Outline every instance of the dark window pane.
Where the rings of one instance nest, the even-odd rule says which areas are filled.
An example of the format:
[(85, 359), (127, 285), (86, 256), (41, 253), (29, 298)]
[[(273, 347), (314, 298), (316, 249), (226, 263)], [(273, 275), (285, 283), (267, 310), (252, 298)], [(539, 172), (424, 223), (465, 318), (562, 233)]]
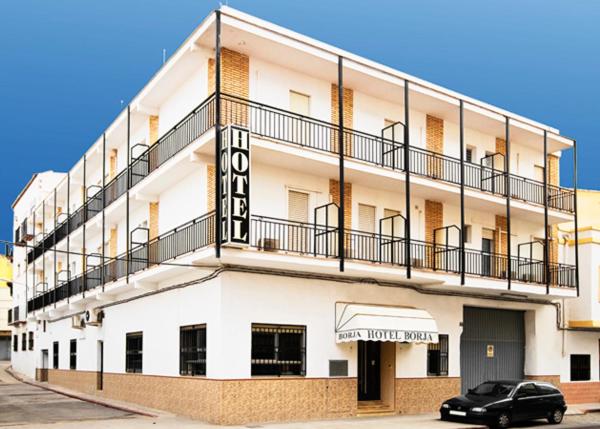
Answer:
[(590, 355), (571, 355), (571, 381), (585, 381), (590, 380)]
[(262, 325), (252, 325), (252, 350), (251, 371), (252, 375), (273, 375), (277, 376), (286, 375), (305, 375), (305, 357), (306, 331), (306, 327), (290, 326)]
[(143, 341), (143, 335), (140, 331), (136, 333), (128, 333), (126, 336), (126, 372), (138, 373), (142, 372)]
[(70, 360), (69, 358), (70, 365), (70, 369), (74, 370), (75, 368), (76, 370), (77, 352), (77, 340), (74, 339), (70, 341)]
[(54, 342), (53, 345), (53, 367), (54, 369), (58, 369), (59, 365), (59, 344), (58, 342)]
[(206, 327), (202, 325), (180, 327), (180, 374), (193, 376), (196, 375), (206, 375)]
[(448, 376), (448, 335), (440, 334), (438, 343), (429, 343), (427, 353), (427, 371), (430, 376)]

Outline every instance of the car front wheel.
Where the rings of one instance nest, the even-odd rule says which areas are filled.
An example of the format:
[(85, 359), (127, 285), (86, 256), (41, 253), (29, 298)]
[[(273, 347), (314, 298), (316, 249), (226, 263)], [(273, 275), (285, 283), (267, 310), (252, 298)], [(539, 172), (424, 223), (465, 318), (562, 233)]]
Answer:
[(511, 419), (509, 414), (505, 412), (499, 414), (496, 420), (496, 424), (493, 426), (495, 427), (504, 429), (509, 427), (511, 423)]
[(554, 424), (558, 424), (562, 422), (564, 415), (563, 411), (561, 409), (557, 408), (551, 412), (548, 418), (549, 423)]

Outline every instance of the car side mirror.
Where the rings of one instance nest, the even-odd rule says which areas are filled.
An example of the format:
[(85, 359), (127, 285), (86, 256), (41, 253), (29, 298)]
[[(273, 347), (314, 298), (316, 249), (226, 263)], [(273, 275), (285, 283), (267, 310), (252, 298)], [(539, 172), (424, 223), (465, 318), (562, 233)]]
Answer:
[(474, 390), (471, 388), (470, 387), (467, 391), (468, 394), (472, 394)]

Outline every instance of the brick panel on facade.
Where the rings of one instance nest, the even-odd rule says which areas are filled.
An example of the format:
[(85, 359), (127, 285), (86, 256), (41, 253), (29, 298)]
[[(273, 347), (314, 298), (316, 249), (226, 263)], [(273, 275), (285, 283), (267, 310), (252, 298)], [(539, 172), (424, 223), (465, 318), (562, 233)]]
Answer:
[[(444, 121), (441, 119), (427, 114), (426, 119), (426, 146), (427, 150), (437, 153), (442, 154), (444, 149)], [(427, 170), (430, 176), (435, 177), (441, 177), (443, 173), (443, 163), (441, 158), (428, 157), (427, 162)]]
[[(343, 102), (344, 128), (353, 129), (353, 90), (345, 87), (343, 89)], [(336, 125), (339, 124), (338, 84), (331, 84), (331, 122)], [(344, 153), (347, 155), (352, 155), (353, 151), (353, 147), (352, 134), (348, 133), (344, 137)], [(336, 152), (338, 151), (337, 140), (337, 133), (333, 133), (332, 151)]]
[(159, 117), (155, 115), (150, 115), (149, 118), (149, 144), (150, 146), (156, 143), (159, 137), (158, 132), (159, 134)]
[[(248, 56), (226, 48), (222, 48), (221, 53), (221, 93), (231, 95), (245, 99), (249, 99), (249, 60)], [(245, 104), (233, 103), (227, 100), (223, 100), (221, 110), (222, 125), (235, 124), (243, 126), (247, 126), (248, 122), (248, 108)], [(208, 93), (211, 94), (215, 92), (216, 85), (215, 81), (216, 73), (216, 68), (215, 59), (211, 58), (208, 61)]]

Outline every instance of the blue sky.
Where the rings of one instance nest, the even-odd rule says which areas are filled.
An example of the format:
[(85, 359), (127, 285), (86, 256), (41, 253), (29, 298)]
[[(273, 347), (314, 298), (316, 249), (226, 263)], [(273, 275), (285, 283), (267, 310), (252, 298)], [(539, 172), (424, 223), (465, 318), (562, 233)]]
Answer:
[[(334, 1), (306, 0), (295, 2), (284, 0), (228, 0), (231, 6), (417, 76), (558, 128), (564, 134), (578, 139), (579, 186), (600, 189), (600, 175), (593, 173), (598, 161), (596, 146), (600, 114), (600, 25), (600, 0), (499, 0), (495, 1), (427, 0)], [(46, 170), (67, 171), (120, 111), (122, 99), (126, 104), (161, 65), (163, 48), (171, 54), (203, 18), (220, 3), (206, 0), (3, 0), (0, 4), (0, 114), (2, 167), (0, 171), (0, 239), (11, 239), (12, 220), (11, 203), (33, 173)], [(570, 154), (561, 161), (561, 185), (572, 186), (572, 160)]]

